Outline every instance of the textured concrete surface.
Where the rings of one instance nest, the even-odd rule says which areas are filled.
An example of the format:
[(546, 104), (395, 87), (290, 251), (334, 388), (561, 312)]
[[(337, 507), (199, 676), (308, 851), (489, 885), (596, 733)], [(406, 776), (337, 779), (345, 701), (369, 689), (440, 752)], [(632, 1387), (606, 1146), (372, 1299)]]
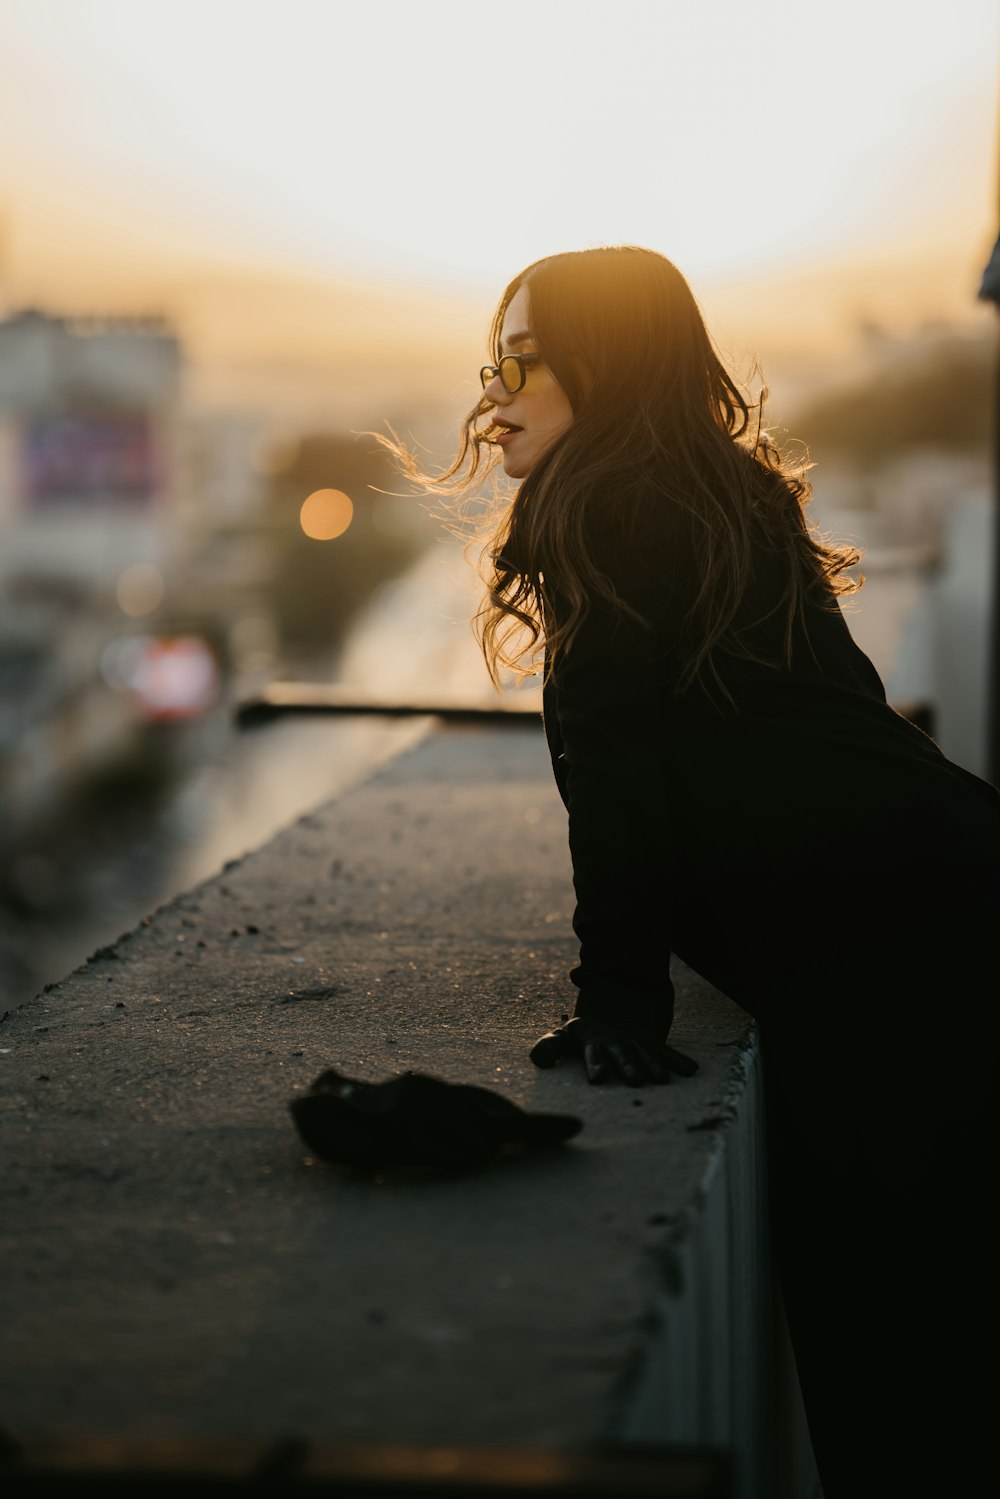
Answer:
[[(700, 1075), (659, 1089), (591, 1088), (576, 1070), (536, 1071), (526, 1050), (571, 1004), (572, 894), (564, 815), (552, 783), (538, 727), (440, 732), (362, 786), (299, 821), (264, 847), (163, 909), (57, 986), (5, 1018), (0, 1035), (4, 1103), (0, 1200), (3, 1425), (14, 1434), (112, 1433), (138, 1437), (299, 1435), (313, 1440), (581, 1446), (614, 1432), (649, 1339), (657, 1301), (683, 1278), (689, 1231), (743, 1086), (751, 1030), (744, 1014), (695, 976), (680, 973), (675, 1042), (700, 1060)], [(496, 1088), (527, 1108), (580, 1114), (586, 1125), (575, 1141), (542, 1158), (509, 1160), (450, 1179), (400, 1169), (365, 1175), (312, 1161), (292, 1128), (288, 1100), (329, 1065), (372, 1080), (409, 1068)]]

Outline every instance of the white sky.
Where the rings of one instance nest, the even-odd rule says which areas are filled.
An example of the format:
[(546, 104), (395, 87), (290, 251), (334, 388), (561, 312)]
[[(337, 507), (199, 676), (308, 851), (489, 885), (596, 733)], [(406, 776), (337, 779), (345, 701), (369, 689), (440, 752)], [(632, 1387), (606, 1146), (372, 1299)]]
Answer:
[(0, 0), (0, 205), (16, 247), (18, 225), (50, 211), (85, 228), (103, 217), (122, 245), (154, 240), (165, 253), (242, 255), (319, 269), (494, 290), (526, 262), (555, 250), (630, 240), (662, 249), (690, 275), (716, 277), (810, 257), (847, 255), (900, 242), (947, 247), (972, 239), (973, 262), (995, 234), (1000, 13), (995, 0), (739, 0), (405, 0)]

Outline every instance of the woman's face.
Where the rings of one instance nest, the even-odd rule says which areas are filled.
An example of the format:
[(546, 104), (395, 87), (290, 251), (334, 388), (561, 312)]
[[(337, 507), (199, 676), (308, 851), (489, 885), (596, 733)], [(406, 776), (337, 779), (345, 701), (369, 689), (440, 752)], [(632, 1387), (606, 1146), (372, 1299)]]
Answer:
[[(486, 387), (485, 396), (496, 408), (493, 420), (496, 427), (505, 429), (495, 440), (502, 450), (502, 461), (506, 475), (518, 479), (526, 477), (540, 458), (573, 423), (573, 412), (567, 395), (547, 366), (540, 362), (527, 369), (525, 384), (514, 394), (507, 393), (497, 375)], [(534, 355), (537, 349), (530, 332), (528, 287), (524, 284), (515, 294), (505, 312), (500, 341), (500, 354)]]

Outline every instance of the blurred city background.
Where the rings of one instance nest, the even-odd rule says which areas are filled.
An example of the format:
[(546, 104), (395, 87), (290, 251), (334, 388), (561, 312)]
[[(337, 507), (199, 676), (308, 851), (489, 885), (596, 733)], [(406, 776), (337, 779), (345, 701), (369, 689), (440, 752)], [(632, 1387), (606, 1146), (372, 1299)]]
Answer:
[(169, 898), (355, 779), (422, 731), (414, 720), (289, 718), (241, 732), (233, 710), (270, 681), (339, 682), (378, 698), (488, 697), (489, 686), (468, 625), (478, 590), (462, 549), (427, 500), (409, 492), (368, 433), (392, 427), (433, 468), (450, 458), (462, 416), (476, 398), (490, 310), (508, 277), (541, 254), (600, 243), (645, 243), (671, 256), (689, 277), (725, 360), (755, 390), (766, 380), (770, 426), (810, 449), (816, 523), (865, 549), (866, 588), (849, 607), (852, 627), (901, 707), (923, 711), (947, 754), (984, 774), (996, 311), (976, 296), (997, 230), (997, 94), (1000, 30), (994, 0), (956, 0), (943, 14), (899, 0), (806, 7), (797, 0), (703, 6), (695, 0), (507, 0), (492, 13), (441, 0), (415, 5), (307, 0), (0, 0), (0, 999), (17, 1004)]

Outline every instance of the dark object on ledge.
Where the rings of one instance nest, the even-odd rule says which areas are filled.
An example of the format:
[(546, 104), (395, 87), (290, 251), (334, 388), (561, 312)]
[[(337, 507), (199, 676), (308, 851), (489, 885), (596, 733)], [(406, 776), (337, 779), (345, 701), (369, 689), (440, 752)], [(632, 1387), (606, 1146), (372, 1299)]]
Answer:
[(403, 701), (367, 696), (363, 691), (337, 683), (279, 681), (268, 684), (253, 697), (237, 705), (235, 714), (239, 727), (251, 727), (288, 713), (408, 716), (433, 716), (461, 722), (520, 723), (532, 718), (541, 721), (542, 689), (521, 689), (492, 696), (479, 702), (471, 702), (465, 698), (436, 694), (431, 698), (411, 698)]
[(562, 1143), (579, 1132), (583, 1121), (573, 1116), (528, 1113), (500, 1095), (479, 1087), (452, 1083), (427, 1075), (409, 1072), (377, 1084), (350, 1079), (331, 1068), (320, 1075), (306, 1093), (292, 1100), (289, 1106), (299, 1134), (310, 1149), (324, 1160), (365, 1167), (397, 1163), (462, 1168), (481, 1164), (501, 1154), (535, 1151)]
[(1000, 308), (1000, 238), (998, 238), (994, 246), (989, 260), (983, 270), (980, 287), (977, 295), (979, 300), (992, 302)]
[[(358, 690), (336, 683), (280, 681), (268, 684), (253, 697), (236, 704), (234, 716), (239, 729), (250, 729), (289, 714), (404, 717), (431, 716), (455, 723), (480, 723), (518, 725), (533, 721), (541, 725), (542, 695), (540, 688), (523, 688), (503, 693), (478, 702), (436, 694), (433, 699), (390, 700), (366, 695)], [(933, 737), (934, 711), (929, 704), (894, 703), (897, 711)]]

